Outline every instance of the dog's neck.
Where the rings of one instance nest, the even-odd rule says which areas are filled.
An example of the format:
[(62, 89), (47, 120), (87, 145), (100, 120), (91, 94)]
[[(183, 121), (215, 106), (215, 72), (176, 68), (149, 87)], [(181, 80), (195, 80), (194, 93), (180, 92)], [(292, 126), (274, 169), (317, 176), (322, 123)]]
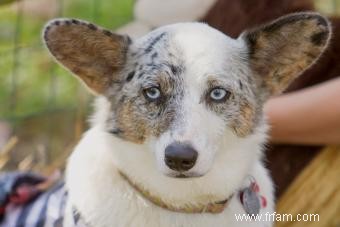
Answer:
[(131, 181), (126, 175), (121, 172), (120, 171), (120, 175), (139, 193), (146, 199), (157, 206), (161, 207), (170, 211), (178, 212), (183, 213), (221, 213), (225, 208), (229, 200), (233, 195), (231, 195), (227, 198), (223, 200), (214, 202), (210, 202), (206, 204), (196, 205), (195, 203), (194, 205), (178, 206), (164, 202), (164, 200), (160, 197), (156, 196), (151, 192), (145, 189), (143, 189), (137, 184)]
[[(136, 190), (136, 192), (140, 193), (143, 197), (155, 205), (171, 212), (196, 214), (209, 213), (216, 214), (221, 213), (224, 211), (232, 197), (236, 196), (240, 199), (239, 201), (242, 205), (245, 211), (250, 215), (259, 215), (261, 208), (266, 209), (267, 203), (266, 197), (260, 194), (260, 189), (254, 177), (250, 176), (249, 178), (250, 182), (249, 186), (235, 193), (225, 200), (213, 203), (209, 203), (204, 206), (195, 206), (178, 207), (174, 205), (163, 202), (161, 198), (155, 197), (152, 193), (142, 189), (137, 185), (132, 182), (127, 176), (120, 172), (120, 174), (124, 180), (128, 182), (130, 186)], [(73, 225), (76, 227), (90, 227), (94, 226), (88, 221), (86, 219), (77, 208), (76, 206), (72, 205), (73, 215), (72, 213)]]

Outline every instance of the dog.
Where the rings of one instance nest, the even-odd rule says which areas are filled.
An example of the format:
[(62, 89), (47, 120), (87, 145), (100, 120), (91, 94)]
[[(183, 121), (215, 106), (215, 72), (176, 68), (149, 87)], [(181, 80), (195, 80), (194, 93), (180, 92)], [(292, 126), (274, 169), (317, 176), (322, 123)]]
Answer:
[[(134, 40), (125, 35), (119, 35), (88, 22), (72, 19), (56, 19), (47, 24), (43, 33), (43, 40), (54, 59), (73, 73), (97, 97), (91, 127), (85, 134), (68, 160), (65, 179), (68, 196), (65, 213), (64, 226), (76, 226), (80, 222), (82, 226), (109, 227), (129, 227), (230, 226), (272, 226), (274, 210), (273, 184), (263, 162), (263, 152), (267, 137), (268, 126), (262, 109), (264, 103), (271, 96), (280, 94), (290, 83), (316, 61), (327, 46), (331, 32), (329, 21), (317, 13), (306, 12), (287, 15), (265, 25), (243, 32), (237, 39), (233, 39), (203, 23), (194, 22), (174, 24), (158, 28), (141, 38)], [(239, 216), (251, 218), (240, 221)]]

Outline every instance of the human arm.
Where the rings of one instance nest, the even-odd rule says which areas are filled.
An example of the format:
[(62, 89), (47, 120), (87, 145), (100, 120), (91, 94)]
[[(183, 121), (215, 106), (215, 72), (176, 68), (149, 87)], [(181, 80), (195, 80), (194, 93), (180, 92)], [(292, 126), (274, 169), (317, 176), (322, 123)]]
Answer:
[(272, 98), (265, 104), (265, 113), (271, 126), (270, 133), (271, 141), (275, 143), (298, 144), (340, 144), (340, 77), (339, 79), (335, 79), (316, 86), (299, 91)]

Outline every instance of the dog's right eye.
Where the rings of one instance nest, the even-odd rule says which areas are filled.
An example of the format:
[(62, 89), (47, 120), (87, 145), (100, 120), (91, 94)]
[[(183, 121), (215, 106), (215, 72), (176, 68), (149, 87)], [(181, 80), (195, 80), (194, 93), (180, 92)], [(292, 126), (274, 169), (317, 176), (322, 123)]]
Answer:
[(215, 88), (214, 88), (210, 91), (209, 96), (210, 100), (211, 100), (215, 102), (223, 102), (230, 97), (231, 93), (228, 91), (222, 88), (218, 87), (217, 87)]
[(143, 90), (145, 91), (143, 92), (145, 97), (150, 101), (157, 101), (161, 96), (161, 92), (159, 88), (157, 87), (151, 87)]

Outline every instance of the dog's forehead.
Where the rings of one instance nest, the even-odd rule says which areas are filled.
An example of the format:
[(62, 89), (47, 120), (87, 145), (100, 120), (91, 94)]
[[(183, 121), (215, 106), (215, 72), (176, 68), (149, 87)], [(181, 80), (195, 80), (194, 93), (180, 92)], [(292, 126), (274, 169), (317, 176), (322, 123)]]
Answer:
[(173, 35), (171, 41), (173, 41), (175, 45), (178, 45), (181, 50), (183, 50), (184, 58), (192, 60), (207, 59), (211, 59), (217, 56), (223, 56), (227, 57), (232, 55), (238, 52), (239, 42), (229, 37), (217, 30), (205, 24), (201, 23), (183, 23), (185, 24), (180, 24), (168, 26), (174, 30)]
[(136, 41), (136, 46), (140, 53), (140, 60), (144, 60), (149, 61), (155, 64), (159, 62), (165, 63), (171, 65), (181, 64), (191, 74), (199, 75), (208, 73), (212, 74), (216, 73), (219, 74), (221, 70), (228, 70), (228, 67), (235, 67), (235, 61), (239, 61), (244, 50), (242, 43), (227, 36), (215, 29), (203, 23), (180, 23), (159, 28)]

